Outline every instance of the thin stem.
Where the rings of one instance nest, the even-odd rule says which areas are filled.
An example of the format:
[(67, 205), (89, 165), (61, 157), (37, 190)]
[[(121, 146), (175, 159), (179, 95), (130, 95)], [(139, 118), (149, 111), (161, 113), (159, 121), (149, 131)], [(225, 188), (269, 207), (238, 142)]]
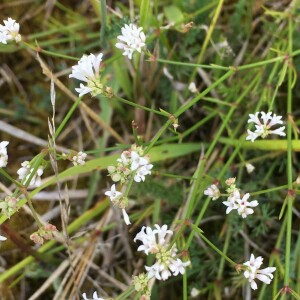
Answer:
[(77, 107), (79, 104), (81, 100), (80, 96), (73, 104), (72, 106), (60, 124), (58, 128), (55, 133), (55, 140), (58, 137), (61, 132), (72, 115), (74, 111)]
[(79, 61), (79, 58), (78, 58), (71, 56), (66, 55), (46, 50), (43, 49), (38, 46), (37, 47), (26, 42), (22, 41), (22, 45), (23, 44), (33, 50), (39, 53), (43, 53), (54, 57), (59, 57), (71, 60)]
[[(286, 238), (285, 261), (285, 266), (284, 285), (289, 287), (290, 275), (290, 258), (291, 246), (292, 224), (292, 215), (293, 201), (294, 197), (292, 195), (288, 195), (287, 220)], [(292, 178), (292, 124), (290, 120), (288, 120), (287, 125), (287, 169), (288, 189), (288, 193), (292, 192), (293, 187)], [(290, 57), (290, 61), (286, 62), (290, 64), (288, 70), (288, 80), (287, 101), (287, 112), (288, 116), (291, 116), (292, 110), (292, 58)], [(288, 21), (289, 39), (289, 52), (291, 55), (293, 46), (292, 41), (293, 26), (292, 25), (292, 16), (290, 16)]]
[(43, 226), (43, 225), (39, 219), (39, 218), (34, 208), (30, 197), (26, 189), (22, 189), (22, 193), (23, 193), (28, 203), (34, 218), (37, 223), (39, 228), (42, 228)]
[(190, 225), (195, 232), (213, 249), (218, 253), (225, 259), (233, 266), (235, 267), (237, 264), (232, 260), (224, 253), (211, 242), (204, 236), (200, 228), (193, 224)]

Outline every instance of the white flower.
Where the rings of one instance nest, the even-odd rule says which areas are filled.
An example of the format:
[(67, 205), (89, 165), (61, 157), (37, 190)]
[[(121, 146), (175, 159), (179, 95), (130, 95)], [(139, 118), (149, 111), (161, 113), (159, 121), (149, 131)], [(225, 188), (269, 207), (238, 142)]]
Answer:
[(237, 209), (238, 213), (238, 214), (242, 216), (242, 218), (246, 218), (248, 214), (253, 214), (254, 210), (248, 207), (255, 207), (258, 205), (258, 201), (256, 200), (254, 200), (250, 202), (248, 202), (248, 200), (250, 196), (249, 192), (245, 194), (241, 200), (240, 198), (240, 196), (238, 190), (237, 192), (239, 196), (239, 197), (236, 197), (236, 195), (235, 195), (237, 203), (238, 207)]
[(8, 239), (7, 238), (1, 235), (0, 236), (0, 241), (4, 241)]
[(173, 272), (173, 276), (177, 276), (179, 273), (183, 275), (185, 272), (185, 267), (189, 266), (190, 265), (190, 261), (184, 262), (183, 262), (178, 258), (177, 257), (176, 261), (173, 262), (169, 267), (172, 272)]
[(143, 156), (143, 148), (135, 145), (132, 145), (131, 149), (122, 152), (121, 157), (117, 159), (117, 167), (111, 166), (108, 167), (109, 176), (111, 176), (112, 180), (115, 182), (121, 181), (122, 184), (129, 180), (130, 176), (134, 176), (134, 181), (137, 182), (145, 181), (145, 176), (151, 174), (151, 170), (153, 167), (153, 165), (149, 163), (149, 156)]
[(217, 199), (220, 197), (220, 192), (218, 188), (214, 183), (213, 185), (209, 186), (204, 192), (204, 194), (212, 198), (212, 200), (216, 200)]
[(227, 206), (226, 214), (230, 213), (232, 210), (237, 209), (238, 213), (238, 214), (242, 216), (242, 218), (246, 218), (248, 214), (253, 214), (253, 209), (249, 207), (255, 207), (258, 205), (258, 201), (254, 200), (250, 202), (248, 202), (250, 195), (251, 194), (247, 193), (241, 198), (240, 193), (238, 189), (234, 189), (232, 196), (228, 196), (228, 201), (224, 201), (223, 204)]
[(7, 18), (9, 19), (3, 21), (4, 23), (4, 25), (0, 25), (0, 42), (4, 44), (7, 44), (7, 41), (11, 40), (15, 40), (16, 42), (20, 42), (21, 40), (21, 36), (19, 33), (20, 25), (14, 19), (10, 18)]
[(116, 190), (115, 184), (114, 183), (111, 187), (111, 190), (110, 191), (106, 191), (105, 194), (106, 196), (110, 197), (111, 202), (112, 201), (116, 201), (115, 200), (120, 198), (123, 194), (121, 192), (117, 191)]
[(246, 165), (246, 169), (248, 173), (249, 174), (253, 172), (255, 168), (252, 164), (248, 163)]
[(136, 172), (134, 176), (134, 181), (137, 182), (145, 181), (145, 176), (151, 174), (151, 170), (153, 167), (153, 165), (151, 164), (147, 165), (146, 165), (139, 168)]
[(141, 230), (136, 236), (134, 239), (134, 243), (135, 242), (139, 239), (142, 243), (143, 244), (138, 247), (137, 251), (144, 251), (144, 252), (147, 256), (149, 253), (156, 252), (158, 248), (155, 234), (157, 233), (157, 230), (152, 230), (151, 227), (146, 226), (148, 227), (143, 226)]
[(287, 135), (283, 132), (285, 130), (285, 126), (283, 126), (279, 128), (274, 130), (270, 130), (272, 126), (279, 124), (283, 124), (282, 117), (283, 116), (278, 116), (274, 113), (272, 117), (273, 112), (264, 113), (266, 112), (260, 112), (261, 114), (261, 121), (258, 116), (259, 112), (254, 113), (256, 114), (249, 114), (250, 119), (249, 117), (248, 123), (255, 123), (255, 128), (256, 128), (254, 132), (248, 129), (247, 131), (248, 133), (248, 137), (247, 135), (246, 140), (250, 140), (254, 143), (254, 140), (260, 136), (263, 138), (267, 137), (270, 134), (274, 134), (282, 136), (283, 136)]
[(197, 89), (195, 83), (193, 82), (191, 82), (188, 87), (189, 91), (193, 93), (197, 93)]
[(227, 201), (223, 201), (222, 203), (227, 206), (226, 213), (227, 214), (228, 214), (233, 210), (238, 208), (238, 206), (234, 197), (228, 197), (228, 200)]
[(277, 269), (274, 267), (268, 267), (264, 269), (259, 269), (262, 264), (263, 260), (263, 258), (259, 256), (260, 257), (255, 258), (253, 254), (251, 254), (250, 260), (244, 263), (244, 264), (247, 268), (244, 273), (245, 278), (247, 278), (250, 284), (252, 289), (257, 289), (257, 285), (254, 279), (258, 279), (263, 282), (267, 284), (271, 284), (270, 283), (273, 278), (273, 274), (272, 273)]
[(133, 171), (139, 168), (139, 167), (147, 165), (149, 163), (147, 159), (145, 157), (141, 157), (137, 152), (133, 151), (131, 151), (131, 170)]
[(8, 159), (7, 150), (7, 146), (9, 143), (8, 141), (4, 141), (0, 143), (0, 168), (6, 167)]
[(128, 56), (129, 59), (132, 59), (132, 55), (134, 51), (137, 51), (141, 53), (141, 49), (146, 45), (145, 42), (146, 38), (144, 33), (142, 32), (143, 28), (142, 27), (138, 28), (133, 24), (125, 25), (125, 26), (121, 28), (122, 34), (117, 37), (118, 41), (115, 46), (120, 49), (124, 51), (123, 54), (124, 56)]
[(81, 151), (79, 152), (78, 153), (78, 154), (72, 157), (72, 161), (74, 165), (74, 166), (79, 165), (83, 165), (85, 164), (85, 160), (87, 156), (87, 154)]
[[(30, 162), (29, 161), (25, 161), (20, 165), (22, 166), (17, 172), (17, 173), (19, 176), (19, 180), (23, 182), (21, 183), (26, 183), (31, 175), (32, 171), (33, 173), (34, 168), (31, 168)], [(36, 172), (33, 176), (29, 184), (29, 186), (40, 186), (41, 184), (41, 177), (43, 173), (43, 166), (39, 166)]]
[(93, 294), (93, 299), (91, 299), (87, 298), (86, 293), (83, 293), (82, 295), (84, 300), (105, 300), (105, 299), (98, 297), (96, 290)]
[(200, 293), (201, 292), (197, 289), (193, 287), (191, 291), (191, 296), (192, 298), (196, 298)]
[(143, 243), (136, 249), (139, 251), (144, 251), (146, 255), (150, 254), (148, 253), (155, 254), (156, 262), (151, 266), (145, 266), (146, 271), (147, 269), (149, 279), (154, 277), (159, 280), (165, 280), (172, 276), (176, 276), (179, 274), (184, 274), (185, 270), (185, 267), (191, 263), (188, 261), (183, 263), (177, 256), (177, 250), (174, 244), (171, 248), (166, 240), (166, 235), (171, 235), (174, 233), (168, 229), (167, 225), (160, 226), (155, 224), (156, 229), (152, 230), (152, 228), (143, 226), (140, 232), (135, 236), (134, 243), (138, 240)]
[(81, 81), (86, 82), (86, 85), (80, 84), (80, 88), (74, 88), (79, 94), (80, 97), (87, 93), (91, 93), (92, 97), (102, 93), (103, 89), (103, 86), (100, 81), (100, 75), (99, 73), (103, 55), (102, 53), (97, 55), (91, 54), (89, 56), (83, 55), (76, 66), (72, 66), (72, 72), (69, 76), (69, 78), (75, 78)]
[(154, 253), (158, 251), (159, 247), (159, 246), (163, 246), (165, 243), (166, 239), (165, 239), (167, 234), (172, 235), (173, 233), (172, 231), (167, 229), (168, 227), (167, 225), (163, 225), (161, 228), (159, 225), (155, 224), (156, 229), (152, 230), (151, 227), (147, 226), (147, 227), (143, 226), (141, 230), (136, 236), (134, 240), (135, 243), (137, 241), (135, 240), (140, 240), (143, 244), (138, 247), (138, 251), (144, 251), (147, 256), (149, 253)]

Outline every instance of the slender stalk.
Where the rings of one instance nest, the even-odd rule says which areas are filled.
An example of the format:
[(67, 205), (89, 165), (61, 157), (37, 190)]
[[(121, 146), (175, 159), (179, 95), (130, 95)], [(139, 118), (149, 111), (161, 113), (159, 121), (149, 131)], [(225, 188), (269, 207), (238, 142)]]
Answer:
[(74, 111), (77, 107), (79, 104), (81, 100), (80, 96), (73, 104), (72, 106), (60, 124), (55, 133), (55, 140), (58, 137), (61, 132), (72, 115)]
[(54, 57), (58, 57), (67, 59), (77, 61), (80, 59), (72, 56), (69, 56), (67, 55), (54, 52), (42, 49), (40, 46), (35, 46), (23, 41), (22, 40), (22, 44), (23, 44), (29, 48), (39, 53), (43, 53)]
[[(289, 287), (290, 277), (290, 259), (291, 247), (292, 225), (292, 216), (293, 200), (294, 198), (292, 194), (288, 195), (287, 214), (286, 242), (285, 257), (285, 266), (284, 285)], [(287, 125), (287, 169), (288, 189), (288, 193), (292, 193), (291, 192), (293, 188), (292, 179), (292, 125), (290, 120), (288, 120)], [(291, 117), (292, 111), (292, 59), (290, 55), (289, 60), (285, 63), (289, 63), (288, 73), (287, 108), (287, 115)], [(290, 16), (288, 21), (289, 43), (289, 54), (291, 55), (293, 47), (292, 40), (293, 27), (292, 22), (292, 16)]]
[(232, 260), (223, 252), (218, 248), (204, 236), (200, 228), (193, 224), (191, 224), (192, 229), (205, 241), (208, 245), (218, 253), (233, 266), (235, 267), (237, 264)]

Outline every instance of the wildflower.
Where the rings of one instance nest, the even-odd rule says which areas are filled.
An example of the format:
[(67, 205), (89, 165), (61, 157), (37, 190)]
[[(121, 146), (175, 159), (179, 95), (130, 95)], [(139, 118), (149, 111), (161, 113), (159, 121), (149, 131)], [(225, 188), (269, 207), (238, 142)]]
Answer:
[[(93, 299), (91, 299), (92, 300), (105, 300), (102, 298), (98, 297), (96, 290), (93, 294)], [(90, 299), (88, 299), (86, 295), (86, 293), (83, 293), (82, 295), (84, 300), (90, 300)]]
[(204, 192), (204, 194), (212, 198), (212, 200), (216, 200), (217, 199), (220, 197), (220, 192), (218, 188), (214, 183), (213, 185), (209, 186)]
[(249, 174), (253, 172), (255, 168), (252, 164), (248, 163), (246, 165), (246, 169), (248, 173)]
[(247, 131), (248, 133), (248, 137), (247, 135), (246, 140), (250, 140), (254, 143), (254, 140), (260, 136), (263, 138), (267, 137), (270, 134), (274, 134), (282, 136), (283, 136), (287, 135), (283, 132), (285, 130), (285, 126), (283, 126), (279, 128), (274, 130), (270, 130), (272, 126), (279, 124), (283, 124), (282, 117), (283, 116), (278, 116), (274, 113), (273, 117), (271, 112), (266, 113), (264, 112), (260, 112), (261, 114), (261, 120), (258, 118), (259, 112), (254, 113), (256, 114), (249, 114), (250, 119), (249, 117), (248, 123), (255, 123), (255, 131), (253, 132), (248, 129)]
[(144, 226), (141, 230), (136, 236), (134, 240), (136, 243), (137, 239), (143, 243), (138, 247), (138, 251), (144, 251), (146, 255), (150, 254), (148, 253), (155, 254), (156, 262), (151, 266), (145, 266), (146, 271), (147, 269), (149, 279), (154, 277), (159, 280), (165, 280), (172, 276), (176, 276), (179, 274), (184, 274), (186, 265), (187, 267), (191, 262), (182, 262), (180, 258), (178, 258), (176, 246), (174, 245), (170, 247), (166, 240), (166, 235), (171, 235), (174, 233), (172, 231), (167, 229), (167, 225), (160, 226), (156, 224), (154, 230), (150, 227), (146, 227)]
[(7, 238), (1, 235), (0, 236), (0, 241), (4, 241), (8, 239)]
[(48, 224), (44, 226), (39, 228), (39, 230), (35, 232), (30, 235), (30, 239), (34, 241), (35, 243), (39, 244), (43, 244), (44, 240), (49, 240), (53, 238), (54, 236), (54, 232), (57, 231), (56, 226), (55, 226), (51, 224)]
[(127, 197), (124, 197), (122, 193), (116, 190), (115, 184), (113, 184), (110, 191), (107, 191), (106, 190), (105, 195), (109, 197), (112, 203), (117, 206), (122, 210), (123, 217), (126, 224), (127, 225), (131, 224), (129, 217), (125, 209), (128, 205), (128, 201)]
[(116, 38), (120, 41), (118, 41), (115, 46), (120, 49), (124, 51), (123, 54), (124, 56), (128, 56), (129, 59), (132, 59), (132, 55), (134, 51), (137, 51), (141, 53), (141, 49), (146, 45), (145, 42), (146, 38), (142, 27), (138, 28), (133, 24), (128, 24), (130, 25), (125, 24), (125, 26), (121, 28), (122, 35), (120, 35)]
[(0, 143), (0, 168), (6, 167), (8, 160), (7, 150), (7, 146), (9, 143), (8, 141), (4, 141)]
[(135, 243), (137, 241), (135, 240), (140, 240), (143, 244), (138, 247), (138, 251), (144, 251), (147, 256), (149, 253), (155, 253), (158, 251), (159, 245), (164, 245), (166, 241), (166, 238), (167, 234), (172, 235), (173, 233), (172, 231), (167, 229), (168, 225), (163, 225), (161, 228), (159, 225), (155, 224), (156, 229), (152, 230), (151, 227), (147, 226), (147, 227), (143, 226), (141, 230), (136, 236), (134, 240)]
[(226, 213), (227, 214), (228, 214), (233, 210), (238, 208), (238, 206), (234, 197), (228, 197), (228, 200), (227, 201), (223, 201), (222, 203), (227, 206)]
[(243, 264), (247, 267), (245, 272), (244, 273), (245, 278), (248, 279), (252, 289), (257, 289), (257, 285), (254, 279), (258, 279), (263, 282), (267, 284), (271, 284), (270, 283), (273, 278), (273, 274), (272, 273), (277, 269), (274, 267), (268, 267), (264, 269), (260, 269), (261, 264), (262, 266), (263, 258), (260, 256), (256, 258), (255, 258), (253, 254), (251, 254), (250, 260), (246, 262)]
[(249, 214), (253, 214), (254, 212), (252, 208), (249, 207), (255, 207), (258, 205), (258, 201), (254, 200), (250, 202), (248, 202), (250, 195), (251, 194), (247, 193), (241, 198), (240, 193), (238, 189), (237, 189), (233, 191), (233, 195), (228, 197), (228, 201), (224, 201), (223, 204), (227, 206), (226, 214), (229, 214), (232, 210), (237, 209), (238, 213), (238, 214), (242, 216), (242, 218), (246, 218)]
[(172, 272), (173, 272), (173, 276), (177, 276), (179, 273), (183, 275), (185, 271), (185, 267), (190, 265), (190, 261), (184, 262), (183, 262), (178, 258), (177, 257), (176, 261), (173, 262), (169, 267)]
[(131, 151), (131, 167), (130, 167), (132, 171), (133, 171), (139, 168), (139, 167), (144, 166), (148, 164), (148, 160), (146, 158), (139, 156), (139, 154), (137, 152), (133, 151)]
[(194, 82), (191, 82), (188, 87), (189, 91), (193, 93), (197, 93), (197, 91), (198, 91)]
[(72, 157), (72, 161), (74, 165), (74, 166), (79, 165), (83, 165), (85, 164), (85, 160), (87, 156), (87, 154), (81, 151), (76, 154), (78, 155), (75, 155)]
[(91, 54), (89, 56), (83, 55), (76, 66), (72, 66), (72, 72), (69, 76), (69, 78), (75, 78), (81, 81), (86, 82), (86, 85), (80, 83), (80, 88), (74, 88), (79, 93), (79, 97), (83, 96), (84, 94), (91, 93), (92, 96), (95, 96), (103, 92), (103, 85), (100, 81), (101, 78), (99, 73), (103, 55), (102, 53), (97, 55)]
[[(22, 166), (17, 172), (17, 173), (19, 176), (19, 180), (23, 182), (23, 183), (27, 183), (27, 182), (31, 175), (34, 169), (35, 168), (32, 168), (29, 161), (25, 161), (20, 165)], [(33, 176), (29, 184), (29, 186), (40, 186), (41, 184), (41, 175), (42, 177), (44, 167), (43, 166), (39, 166), (36, 172)]]
[(111, 187), (111, 190), (110, 191), (106, 191), (105, 194), (106, 196), (110, 197), (110, 200), (113, 201), (122, 196), (122, 193), (118, 191), (116, 191), (116, 188), (114, 183)]
[(117, 159), (117, 166), (109, 166), (108, 169), (109, 174), (114, 182), (122, 181), (120, 183), (125, 183), (129, 178), (132, 174), (134, 177), (134, 182), (140, 182), (145, 180), (145, 176), (151, 174), (151, 170), (153, 167), (153, 165), (149, 163), (149, 156), (143, 156), (144, 152), (142, 148), (133, 144), (130, 150), (123, 151), (120, 158)]
[(0, 25), (0, 42), (4, 44), (7, 44), (7, 41), (11, 40), (15, 40), (16, 42), (20, 42), (21, 40), (21, 35), (19, 34), (20, 24), (15, 21), (15, 20), (11, 18), (7, 18), (9, 19), (3, 21), (4, 23), (4, 25)]
[(190, 293), (192, 298), (196, 298), (200, 293), (200, 291), (196, 288), (193, 287), (191, 291), (191, 293)]
[(11, 196), (6, 196), (4, 200), (0, 202), (0, 205), (1, 213), (7, 217), (10, 218), (10, 217), (14, 212), (18, 210), (18, 204), (19, 198), (18, 198)]

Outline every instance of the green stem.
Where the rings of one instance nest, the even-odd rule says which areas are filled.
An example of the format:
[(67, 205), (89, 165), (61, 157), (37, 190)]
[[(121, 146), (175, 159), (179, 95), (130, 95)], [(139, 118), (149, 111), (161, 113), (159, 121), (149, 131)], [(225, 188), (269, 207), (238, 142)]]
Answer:
[[(285, 266), (284, 285), (289, 287), (290, 275), (290, 258), (291, 246), (292, 224), (292, 219), (293, 195), (288, 196), (287, 219), (286, 240), (285, 259)], [(290, 120), (288, 120), (287, 125), (287, 169), (288, 189), (288, 193), (293, 189), (292, 176), (292, 125)], [(287, 115), (291, 117), (292, 111), (292, 65), (290, 65), (288, 69), (288, 79), (287, 102)], [(292, 16), (290, 16), (288, 21), (289, 39), (289, 52), (291, 55), (293, 46), (292, 41), (293, 26), (292, 25)], [(292, 64), (292, 59), (290, 56), (290, 61), (286, 63)]]
[(72, 115), (74, 111), (77, 107), (79, 104), (81, 100), (81, 98), (77, 98), (77, 100), (75, 101), (70, 109), (67, 114), (62, 121), (59, 126), (55, 133), (55, 140), (58, 137), (61, 132)]
[(235, 267), (237, 264), (232, 260), (224, 253), (211, 242), (203, 235), (202, 230), (195, 225), (193, 224), (190, 225), (195, 232), (213, 249), (219, 254), (233, 266)]
[(12, 178), (4, 169), (0, 168), (0, 173), (11, 182), (15, 184), (19, 187), (20, 187), (24, 186), (19, 182)]
[(43, 49), (38, 46), (37, 47), (30, 44), (26, 42), (22, 41), (22, 45), (23, 44), (33, 50), (39, 53), (43, 53), (54, 57), (58, 57), (67, 59), (72, 60), (79, 61), (79, 58), (74, 57), (62, 54), (59, 54), (59, 53), (46, 50)]
[(34, 218), (37, 223), (39, 228), (42, 228), (43, 226), (43, 225), (39, 219), (39, 218), (33, 206), (30, 196), (28, 194), (27, 190), (24, 190), (22, 191), (28, 203)]
[[(226, 256), (231, 236), (231, 225), (228, 225), (227, 223), (228, 228), (227, 229), (225, 240), (224, 246), (223, 248), (223, 252)], [(225, 260), (224, 257), (221, 257), (221, 259), (218, 271), (217, 279), (220, 280), (222, 279), (222, 275), (223, 273)]]
[(109, 98), (114, 100), (114, 99), (126, 104), (134, 107), (137, 108), (154, 113), (159, 115), (166, 116), (166, 113), (161, 112), (144, 106), (140, 105), (128, 100), (122, 98), (115, 95), (111, 98)]

